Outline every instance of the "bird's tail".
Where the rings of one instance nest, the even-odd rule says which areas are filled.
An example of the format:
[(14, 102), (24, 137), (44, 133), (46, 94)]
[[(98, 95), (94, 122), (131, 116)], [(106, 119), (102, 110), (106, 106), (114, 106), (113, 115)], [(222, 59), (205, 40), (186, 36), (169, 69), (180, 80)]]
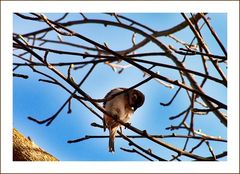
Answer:
[(109, 136), (109, 152), (114, 152), (115, 150), (114, 145), (114, 141), (117, 130), (117, 127), (114, 128), (109, 130), (110, 135)]

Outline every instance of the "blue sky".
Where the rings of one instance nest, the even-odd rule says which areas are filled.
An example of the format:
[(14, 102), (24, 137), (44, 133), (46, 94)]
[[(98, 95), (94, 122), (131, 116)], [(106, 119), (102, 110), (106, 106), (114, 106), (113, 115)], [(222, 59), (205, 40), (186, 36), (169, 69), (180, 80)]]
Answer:
[[(128, 143), (121, 139), (116, 139), (115, 147), (116, 151), (114, 155), (108, 152), (108, 139), (94, 139), (88, 140), (78, 143), (68, 144), (67, 140), (83, 137), (86, 135), (107, 135), (109, 132), (103, 132), (101, 129), (90, 126), (91, 122), (101, 123), (101, 121), (78, 102), (73, 99), (72, 106), (72, 113), (67, 115), (67, 106), (63, 110), (50, 126), (39, 125), (27, 119), (28, 115), (38, 119), (43, 119), (52, 116), (61, 106), (70, 95), (59, 87), (37, 81), (42, 77), (34, 73), (28, 68), (20, 68), (15, 72), (29, 74), (29, 79), (25, 80), (18, 78), (13, 78), (13, 126), (26, 136), (30, 136), (35, 143), (59, 159), (65, 161), (144, 161), (144, 158), (136, 154), (131, 154), (121, 151), (120, 147), (128, 148)], [(145, 94), (146, 98), (144, 105), (136, 111), (131, 120), (132, 125), (142, 130), (146, 129), (149, 134), (171, 134), (172, 132), (164, 129), (171, 125), (177, 125), (182, 119), (169, 120), (170, 116), (175, 115), (184, 110), (189, 104), (185, 91), (181, 90), (175, 101), (169, 107), (164, 107), (159, 104), (161, 102), (168, 102), (178, 88), (170, 89), (160, 85), (156, 80), (152, 80), (138, 88)], [(133, 67), (126, 69), (120, 74), (113, 72), (111, 68), (105, 65), (98, 65), (82, 87), (92, 98), (103, 98), (107, 92), (113, 88), (120, 87), (130, 87), (143, 79), (143, 73)], [(91, 25), (74, 26), (69, 28), (102, 44), (106, 41), (112, 50), (120, 50), (125, 49), (131, 46), (131, 38), (132, 32), (115, 27), (105, 27), (101, 25), (89, 24)], [(123, 15), (140, 22), (158, 31), (166, 29), (176, 25), (184, 20), (180, 14), (174, 13), (125, 13)], [(201, 129), (204, 133), (225, 138), (227, 138), (227, 131), (225, 127), (221, 125), (214, 115), (211, 113), (205, 116), (195, 116), (195, 129)], [(225, 13), (219, 14), (210, 14), (211, 23), (223, 44), (227, 49), (227, 16)], [(23, 34), (42, 28), (46, 28), (45, 24), (23, 20), (14, 15), (13, 18), (13, 32)], [(203, 89), (206, 93), (227, 104), (227, 89), (213, 82), (209, 81)], [(141, 145), (146, 149), (151, 148), (153, 152), (162, 157), (167, 159), (171, 159), (172, 152), (145, 139), (132, 139), (137, 143)], [(202, 33), (211, 52), (215, 54), (223, 55), (217, 43), (216, 43), (208, 29), (204, 26)], [(196, 55), (191, 59), (187, 59), (185, 64), (187, 68), (200, 71), (202, 70), (201, 63)], [(192, 41), (193, 35), (189, 28), (187, 28), (173, 35), (188, 43)], [(159, 72), (169, 78), (174, 79), (178, 78), (177, 71), (159, 67), (152, 70)], [(49, 58), (52, 62), (61, 60), (77, 61), (80, 57), (61, 55), (55, 55), (50, 53)], [(136, 53), (162, 51), (152, 43), (149, 44), (138, 50)], [(168, 138), (162, 140), (182, 149), (185, 141), (181, 139)], [(74, 79), (78, 82), (87, 72), (90, 66), (88, 66), (73, 73)], [(217, 154), (226, 150), (226, 143), (210, 143)], [(160, 56), (142, 58), (148, 60), (153, 60), (163, 63), (173, 64), (168, 58)], [(84, 14), (89, 18), (98, 18), (115, 20), (111, 17), (103, 14)], [(75, 48), (75, 49), (65, 46), (61, 48), (56, 45), (43, 45), (46, 47), (83, 52), (82, 49)], [(167, 45), (174, 45), (177, 49), (179, 46), (176, 42), (169, 38), (165, 37), (159, 39)], [(205, 144), (195, 152), (210, 157), (211, 156)], [(90, 45), (76, 38), (72, 38), (62, 37), (64, 41), (68, 40), (80, 44)], [(69, 14), (67, 19), (72, 20), (81, 19), (80, 14)], [(57, 19), (62, 14), (45, 14), (51, 19)], [(47, 38), (57, 39), (56, 33), (50, 32)], [(216, 75), (210, 63), (208, 63), (211, 74)], [(136, 34), (136, 42), (141, 41), (143, 37)], [(134, 133), (128, 130), (124, 130), (124, 134), (133, 135)], [(191, 140), (190, 145), (195, 145), (199, 141)], [(58, 68), (66, 75), (66, 68)], [(181, 130), (174, 133), (185, 133), (187, 132)], [(13, 58), (14, 63), (19, 59)], [(46, 69), (42, 69), (48, 73), (51, 73)], [(187, 157), (182, 159), (190, 160)], [(191, 150), (191, 146), (187, 150)]]

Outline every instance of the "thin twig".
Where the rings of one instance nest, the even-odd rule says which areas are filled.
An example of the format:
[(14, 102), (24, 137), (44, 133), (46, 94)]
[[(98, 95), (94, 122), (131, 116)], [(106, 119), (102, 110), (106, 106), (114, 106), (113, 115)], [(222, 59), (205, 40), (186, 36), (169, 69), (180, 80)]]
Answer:
[(23, 74), (21, 74), (13, 73), (13, 77), (19, 77), (24, 79), (28, 79), (28, 76)]
[(132, 153), (136, 153), (150, 161), (154, 161), (153, 160), (144, 154), (140, 152), (134, 148), (130, 150), (131, 149), (127, 149), (122, 147), (120, 149), (126, 152)]
[[(176, 134), (172, 133), (174, 134), (164, 135), (148, 135), (155, 138), (165, 139), (166, 138), (180, 138), (184, 139), (187, 138), (201, 140), (207, 140), (212, 141), (225, 142), (226, 144), (227, 140), (226, 139), (218, 138), (220, 137), (211, 136), (207, 136), (201, 137), (203, 136), (189, 135), (184, 135)], [(84, 137), (72, 140), (69, 140), (68, 143), (75, 143), (80, 142), (86, 140), (92, 139), (96, 139), (109, 138), (109, 136), (105, 135), (86, 135)], [(145, 136), (137, 135), (125, 135), (129, 138), (145, 139)], [(95, 123), (91, 123), (91, 126), (96, 127), (102, 129), (104, 128), (103, 125), (102, 125)], [(117, 135), (116, 138), (121, 138), (121, 136)]]
[(211, 26), (209, 22), (205, 16), (201, 13), (200, 14), (207, 25), (212, 34), (219, 45), (226, 57), (227, 57), (227, 52), (225, 48), (219, 38), (214, 30)]
[(127, 141), (128, 141), (130, 146), (134, 146), (143, 152), (156, 159), (160, 161), (166, 161), (166, 160), (154, 154), (150, 151), (146, 150), (140, 146), (135, 143), (127, 137), (124, 135), (119, 131), (116, 132), (121, 136), (121, 137)]
[(175, 99), (181, 88), (180, 86), (177, 91), (176, 91), (174, 95), (170, 101), (166, 103), (160, 102), (160, 105), (165, 106), (169, 106), (173, 101)]
[(216, 156), (213, 151), (213, 150), (208, 141), (205, 141), (206, 145), (207, 145), (210, 152), (214, 160), (217, 160)]

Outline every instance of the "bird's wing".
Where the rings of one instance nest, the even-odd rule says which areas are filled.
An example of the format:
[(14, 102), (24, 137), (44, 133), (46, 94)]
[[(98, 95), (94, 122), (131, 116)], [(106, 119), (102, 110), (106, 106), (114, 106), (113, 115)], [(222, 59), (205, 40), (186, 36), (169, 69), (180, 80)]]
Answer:
[[(107, 93), (105, 97), (103, 98), (107, 98), (110, 97), (115, 94), (122, 91), (128, 89), (126, 88), (116, 88), (114, 89), (113, 89)], [(106, 105), (106, 103), (108, 101), (104, 101), (103, 104), (104, 109)]]

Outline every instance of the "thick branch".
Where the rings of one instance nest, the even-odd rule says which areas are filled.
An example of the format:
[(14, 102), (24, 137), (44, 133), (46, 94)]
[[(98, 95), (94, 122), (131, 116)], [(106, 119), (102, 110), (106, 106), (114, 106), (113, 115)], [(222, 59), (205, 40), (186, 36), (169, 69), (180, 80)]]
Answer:
[(58, 161), (58, 159), (57, 159), (45, 151), (41, 148), (36, 145), (30, 138), (27, 138), (25, 137), (14, 128), (13, 131), (13, 161)]

